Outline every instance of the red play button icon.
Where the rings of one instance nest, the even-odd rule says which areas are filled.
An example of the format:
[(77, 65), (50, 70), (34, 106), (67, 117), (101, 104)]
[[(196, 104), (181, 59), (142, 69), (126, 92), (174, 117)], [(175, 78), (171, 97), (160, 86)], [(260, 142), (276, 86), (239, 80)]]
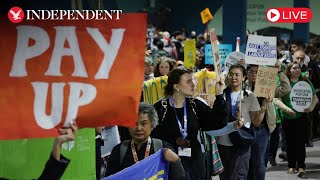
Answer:
[(266, 17), (269, 22), (275, 22), (279, 20), (280, 16), (280, 14), (278, 10), (276, 9), (269, 9), (266, 14)]

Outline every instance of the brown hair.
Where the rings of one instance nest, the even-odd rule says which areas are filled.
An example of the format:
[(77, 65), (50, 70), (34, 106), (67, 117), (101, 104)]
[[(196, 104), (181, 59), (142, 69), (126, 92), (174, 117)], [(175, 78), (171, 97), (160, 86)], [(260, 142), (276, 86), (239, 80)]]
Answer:
[[(296, 62), (291, 62), (293, 63), (289, 63), (286, 68), (285, 70), (285, 74), (288, 78), (290, 82), (290, 78), (291, 76), (290, 71), (294, 64), (295, 66), (295, 64), (299, 65), (300, 68), (302, 68), (300, 64)], [(302, 77), (302, 71), (299, 77), (299, 81), (304, 81), (308, 82), (308, 80), (306, 78)]]
[(154, 77), (158, 77), (163, 76), (160, 74), (159, 67), (162, 62), (167, 62), (169, 65), (169, 72), (174, 68), (173, 61), (175, 61), (167, 57), (163, 56), (164, 57), (160, 57), (157, 61), (157, 62), (154, 72)]
[(165, 96), (172, 96), (174, 91), (174, 84), (178, 84), (180, 82), (181, 78), (181, 76), (187, 73), (190, 74), (192, 74), (192, 71), (186, 69), (181, 67), (177, 67), (179, 68), (174, 68), (170, 73), (169, 71), (168, 78), (168, 82), (166, 86), (164, 88), (164, 92)]

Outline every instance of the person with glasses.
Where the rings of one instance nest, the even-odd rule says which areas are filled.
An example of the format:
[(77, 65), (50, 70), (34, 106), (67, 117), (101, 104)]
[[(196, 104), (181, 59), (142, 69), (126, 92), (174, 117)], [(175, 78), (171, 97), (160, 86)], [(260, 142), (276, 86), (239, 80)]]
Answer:
[[(315, 106), (318, 101), (317, 97), (315, 94), (314, 88), (311, 82), (307, 79), (302, 76), (301, 68), (301, 64), (297, 62), (293, 62), (288, 65), (285, 72), (286, 76), (288, 77), (290, 82), (291, 88), (299, 81), (305, 81), (310, 84), (312, 91), (312, 96), (313, 94), (312, 101), (310, 107), (306, 108), (304, 112), (298, 112), (293, 109), (291, 102), (290, 95), (292, 92), (286, 96), (282, 97), (282, 101), (285, 105), (280, 112), (283, 118), (283, 122), (282, 126), (284, 130), (287, 146), (288, 174), (293, 174), (297, 173), (297, 177), (302, 177), (306, 175), (305, 168), (305, 159), (306, 155), (305, 142), (305, 138), (307, 118), (307, 114), (313, 111)], [(295, 54), (296, 56), (299, 54)]]
[[(236, 120), (236, 108), (240, 103), (241, 111), (241, 115), (244, 121), (244, 125), (246, 129), (251, 129), (251, 124), (254, 124), (255, 126), (259, 126), (260, 122), (256, 120), (258, 114), (262, 113), (266, 110), (264, 106), (261, 110), (258, 100), (250, 90), (244, 90), (243, 82), (245, 81), (246, 73), (245, 68), (241, 65), (237, 64), (230, 67), (229, 72), (227, 76), (229, 85), (224, 91), (223, 95), (226, 101), (227, 105), (227, 114), (226, 119), (230, 122)], [(249, 143), (244, 146), (239, 145), (243, 142), (232, 139), (231, 135), (219, 136), (217, 140), (221, 159), (224, 166), (224, 171), (220, 176), (220, 180), (247, 179), (248, 175), (249, 167), (249, 161), (251, 154), (251, 144)]]

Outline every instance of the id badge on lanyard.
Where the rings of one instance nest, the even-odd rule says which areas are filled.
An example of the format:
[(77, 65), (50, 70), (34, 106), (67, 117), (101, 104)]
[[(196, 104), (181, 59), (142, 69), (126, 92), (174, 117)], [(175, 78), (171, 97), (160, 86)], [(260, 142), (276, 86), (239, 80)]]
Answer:
[[(178, 122), (180, 132), (183, 140), (186, 140), (187, 134), (188, 136), (187, 129), (187, 120), (186, 103), (187, 99), (185, 99), (184, 106), (184, 114), (183, 119), (184, 125), (183, 129), (181, 123), (177, 115), (175, 108), (174, 102), (172, 96), (170, 99), (176, 116), (177, 124)], [(186, 148), (178, 147), (178, 155), (180, 156), (191, 157), (191, 148)]]

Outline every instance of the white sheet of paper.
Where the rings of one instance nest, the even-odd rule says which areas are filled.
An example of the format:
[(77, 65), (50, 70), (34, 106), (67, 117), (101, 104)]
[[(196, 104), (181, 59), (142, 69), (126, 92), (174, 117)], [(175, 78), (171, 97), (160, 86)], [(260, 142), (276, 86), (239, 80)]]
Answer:
[(180, 156), (191, 157), (191, 148), (184, 148), (178, 147), (178, 155)]

